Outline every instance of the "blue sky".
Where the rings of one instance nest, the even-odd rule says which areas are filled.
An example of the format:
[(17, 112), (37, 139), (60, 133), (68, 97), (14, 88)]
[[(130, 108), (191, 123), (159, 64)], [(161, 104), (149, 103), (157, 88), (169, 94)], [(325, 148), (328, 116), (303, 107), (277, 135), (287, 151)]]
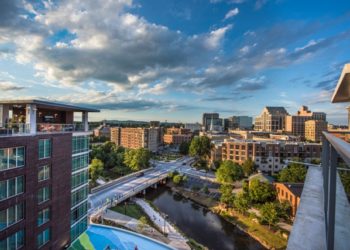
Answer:
[(41, 98), (101, 108), (102, 112), (91, 116), (93, 120), (106, 119), (161, 120), (189, 122), (200, 121), (202, 112), (219, 112), (222, 118), (237, 115), (257, 116), (265, 106), (284, 106), (293, 115), (301, 105), (308, 105), (312, 111), (326, 111), (330, 123), (346, 124), (346, 104), (330, 104), (330, 98), (344, 63), (350, 63), (350, 1), (343, 0), (337, 1), (237, 0), (107, 0), (103, 1), (87, 0), (38, 1), (30, 0), (5, 0), (0, 2), (0, 99)]

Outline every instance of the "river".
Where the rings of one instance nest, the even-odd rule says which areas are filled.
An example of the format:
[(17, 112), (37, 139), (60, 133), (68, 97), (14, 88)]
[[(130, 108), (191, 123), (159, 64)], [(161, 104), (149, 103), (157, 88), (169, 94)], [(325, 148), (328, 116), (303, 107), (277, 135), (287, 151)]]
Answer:
[(145, 198), (149, 200), (162, 212), (165, 213), (169, 216), (168, 219), (173, 223), (183, 232), (189, 237), (193, 239), (212, 250), (259, 250), (265, 249), (261, 244), (251, 237), (209, 210), (173, 192), (168, 188), (164, 187), (160, 187), (155, 190), (149, 190)]

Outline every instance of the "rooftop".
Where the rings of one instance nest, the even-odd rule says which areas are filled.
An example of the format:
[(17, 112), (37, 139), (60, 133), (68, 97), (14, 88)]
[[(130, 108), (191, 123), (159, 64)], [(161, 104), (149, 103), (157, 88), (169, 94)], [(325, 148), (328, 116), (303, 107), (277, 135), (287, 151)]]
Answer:
[(331, 102), (333, 103), (344, 102), (350, 102), (350, 64), (345, 64), (339, 79), (335, 90), (333, 94)]

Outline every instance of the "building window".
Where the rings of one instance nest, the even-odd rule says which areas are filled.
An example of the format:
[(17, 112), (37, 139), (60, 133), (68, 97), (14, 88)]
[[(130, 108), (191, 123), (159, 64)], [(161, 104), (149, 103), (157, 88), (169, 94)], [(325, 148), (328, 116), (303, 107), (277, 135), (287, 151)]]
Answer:
[(50, 187), (44, 187), (38, 190), (38, 204), (48, 201), (50, 198)]
[(88, 151), (89, 149), (89, 136), (73, 136), (72, 140), (72, 152), (73, 154)]
[(22, 248), (24, 245), (24, 230), (21, 230), (17, 232), (4, 239), (0, 241), (0, 249), (16, 250)]
[(84, 186), (84, 187), (73, 192), (71, 196), (71, 206), (73, 207), (78, 204), (84, 200), (86, 200), (88, 195), (88, 186)]
[(87, 218), (80, 220), (76, 225), (74, 225), (71, 229), (71, 241), (73, 241), (81, 235), (87, 228), (88, 223), (87, 222)]
[(18, 167), (24, 167), (25, 151), (24, 147), (17, 147), (15, 148), (6, 148), (0, 149), (0, 171)]
[(40, 167), (39, 166), (38, 176), (38, 180), (39, 182), (42, 181), (46, 180), (50, 178), (50, 165), (45, 165)]
[(72, 176), (72, 189), (76, 188), (77, 187), (87, 183), (88, 181), (88, 170), (83, 170), (85, 171), (82, 171), (73, 175)]
[(39, 159), (43, 159), (48, 158), (51, 156), (52, 147), (51, 144), (51, 140), (49, 139), (40, 139), (39, 142)]
[(77, 221), (85, 216), (86, 216), (87, 212), (87, 202), (84, 202), (84, 203), (75, 208), (71, 211), (71, 225), (77, 222)]
[(37, 237), (37, 242), (38, 248), (39, 248), (46, 244), (50, 239), (50, 228), (47, 228), (47, 229), (41, 232)]
[(42, 210), (38, 213), (38, 216), (37, 225), (40, 226), (44, 224), (50, 220), (50, 208), (46, 208)]
[(0, 201), (11, 197), (15, 196), (24, 192), (24, 178), (23, 176), (19, 176), (14, 178), (2, 181), (0, 181)]
[(23, 203), (22, 203), (0, 211), (0, 231), (7, 228), (23, 219), (24, 219), (24, 207)]
[(89, 158), (89, 154), (82, 154), (84, 155), (74, 156), (72, 159), (72, 172), (76, 171), (83, 168), (87, 168), (88, 166)]

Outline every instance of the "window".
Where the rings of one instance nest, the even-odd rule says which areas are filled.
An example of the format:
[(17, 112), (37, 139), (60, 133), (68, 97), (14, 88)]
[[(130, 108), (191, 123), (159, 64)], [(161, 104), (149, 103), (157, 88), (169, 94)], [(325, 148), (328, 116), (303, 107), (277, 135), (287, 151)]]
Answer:
[(39, 188), (38, 195), (38, 204), (42, 203), (50, 199), (50, 187), (44, 187), (40, 189)]
[(87, 183), (88, 181), (88, 170), (83, 170), (85, 171), (82, 171), (73, 175), (72, 176), (72, 189)]
[(43, 139), (39, 140), (39, 159), (43, 159), (48, 158), (51, 156), (51, 140), (49, 139)]
[(45, 230), (40, 233), (37, 237), (37, 244), (39, 248), (47, 243), (50, 239), (50, 228), (49, 228)]
[(14, 178), (2, 181), (0, 181), (0, 201), (14, 196), (20, 194), (24, 192), (24, 178), (23, 176), (19, 176)]
[(76, 225), (74, 225), (71, 229), (71, 241), (73, 241), (81, 235), (87, 228), (87, 218), (80, 220)]
[(73, 192), (71, 196), (71, 206), (73, 207), (81, 202), (86, 199), (87, 199), (88, 193), (88, 186), (84, 186), (84, 187)]
[(73, 154), (88, 151), (89, 149), (89, 137), (87, 136), (73, 136), (73, 143), (72, 148)]
[(50, 220), (50, 208), (46, 208), (42, 210), (38, 213), (38, 216), (37, 225), (40, 226), (44, 224)]
[(23, 167), (24, 165), (24, 158), (25, 152), (24, 147), (18, 147), (14, 148), (6, 148), (0, 149), (0, 171), (18, 167)]
[(87, 168), (88, 167), (89, 155), (90, 154), (82, 154), (84, 155), (74, 156), (72, 159), (72, 172), (76, 171), (83, 168)]
[(19, 249), (24, 246), (24, 230), (20, 230), (22, 231), (19, 231), (0, 241), (0, 249), (13, 250)]
[(84, 202), (84, 203), (75, 208), (71, 211), (71, 224), (73, 224), (83, 217), (87, 215), (87, 202)]
[(39, 182), (42, 181), (46, 180), (50, 178), (50, 166), (48, 165), (43, 166), (39, 167), (38, 176), (38, 180)]
[(22, 203), (0, 211), (0, 231), (18, 222), (24, 218), (24, 207), (23, 203)]

